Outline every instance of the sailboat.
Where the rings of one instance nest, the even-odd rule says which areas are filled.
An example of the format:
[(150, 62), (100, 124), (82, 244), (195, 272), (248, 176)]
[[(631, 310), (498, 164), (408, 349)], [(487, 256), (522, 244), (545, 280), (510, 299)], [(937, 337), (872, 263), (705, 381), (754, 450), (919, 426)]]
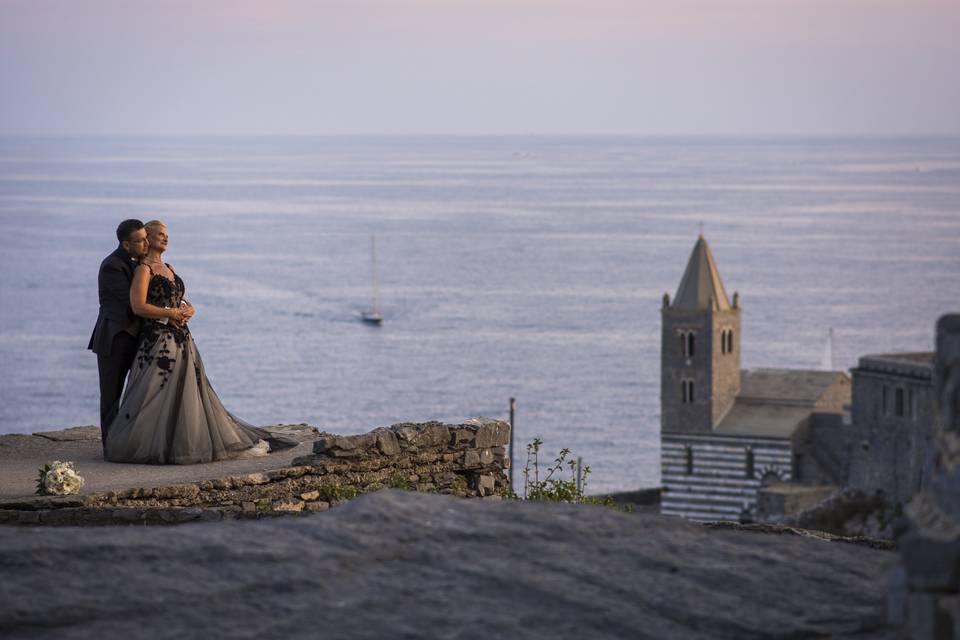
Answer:
[(372, 305), (370, 309), (362, 313), (362, 321), (365, 323), (378, 326), (382, 324), (383, 320), (379, 306), (379, 299), (377, 269), (376, 250), (375, 237), (371, 235), (371, 259), (372, 281)]

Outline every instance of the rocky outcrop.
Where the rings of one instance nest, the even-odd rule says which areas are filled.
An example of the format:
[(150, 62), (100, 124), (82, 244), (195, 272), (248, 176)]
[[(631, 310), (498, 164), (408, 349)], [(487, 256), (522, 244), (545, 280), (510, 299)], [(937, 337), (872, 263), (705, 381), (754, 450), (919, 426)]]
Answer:
[(883, 577), (897, 557), (894, 553), (805, 537), (710, 529), (678, 519), (581, 505), (460, 499), (414, 492), (387, 490), (364, 495), (320, 516), (161, 527), (67, 528), (0, 528), (0, 636), (7, 640), (56, 636), (74, 638), (438, 638), (480, 639), (687, 638), (894, 638), (882, 629)]
[[(456, 425), (437, 423), (402, 423), (359, 435), (342, 436), (326, 434), (313, 435), (313, 453), (294, 459), (291, 466), (192, 482), (59, 497), (30, 497), (0, 500), (0, 524), (110, 524), (133, 523), (164, 524), (198, 520), (207, 521), (326, 510), (358, 495), (388, 487), (468, 497), (496, 497), (509, 484), (504, 471), (508, 466), (505, 445), (509, 442), (510, 428), (506, 422), (479, 418)], [(303, 428), (290, 434), (307, 432)]]
[(960, 313), (940, 317), (936, 330), (936, 353), (933, 373), (937, 443), (930, 483), (904, 508), (907, 518), (900, 533), (901, 563), (890, 580), (887, 603), (890, 623), (904, 625), (909, 637), (917, 639), (960, 639)]
[(902, 514), (899, 505), (891, 504), (881, 495), (869, 495), (859, 490), (847, 488), (835, 491), (823, 500), (810, 507), (788, 515), (769, 519), (768, 522), (789, 526), (820, 531), (840, 536), (890, 540), (894, 538), (894, 525)]

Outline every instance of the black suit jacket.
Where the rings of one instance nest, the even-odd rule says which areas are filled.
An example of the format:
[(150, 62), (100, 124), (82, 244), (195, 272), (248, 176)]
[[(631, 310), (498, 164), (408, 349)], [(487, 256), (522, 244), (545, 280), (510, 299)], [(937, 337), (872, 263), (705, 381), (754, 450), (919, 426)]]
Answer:
[(98, 318), (87, 348), (106, 358), (110, 356), (113, 341), (117, 334), (124, 331), (136, 337), (140, 332), (140, 319), (134, 314), (129, 301), (129, 293), (134, 271), (138, 262), (131, 258), (121, 245), (107, 257), (101, 263), (98, 276), (99, 308)]

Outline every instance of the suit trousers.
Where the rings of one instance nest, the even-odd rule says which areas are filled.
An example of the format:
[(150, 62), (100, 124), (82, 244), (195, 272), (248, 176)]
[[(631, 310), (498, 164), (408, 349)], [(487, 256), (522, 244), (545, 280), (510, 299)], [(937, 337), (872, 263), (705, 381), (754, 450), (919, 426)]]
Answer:
[(125, 379), (131, 367), (137, 351), (138, 339), (125, 331), (121, 331), (114, 337), (109, 357), (97, 354), (100, 388), (100, 404), (102, 441), (106, 443), (107, 433), (110, 425), (116, 416), (118, 411)]

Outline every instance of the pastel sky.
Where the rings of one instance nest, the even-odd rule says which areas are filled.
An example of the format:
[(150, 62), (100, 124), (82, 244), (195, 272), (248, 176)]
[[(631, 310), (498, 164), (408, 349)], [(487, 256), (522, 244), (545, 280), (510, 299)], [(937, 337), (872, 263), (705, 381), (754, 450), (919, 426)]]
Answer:
[(960, 134), (960, 0), (0, 0), (0, 134), (502, 134), (555, 133), (717, 134)]

